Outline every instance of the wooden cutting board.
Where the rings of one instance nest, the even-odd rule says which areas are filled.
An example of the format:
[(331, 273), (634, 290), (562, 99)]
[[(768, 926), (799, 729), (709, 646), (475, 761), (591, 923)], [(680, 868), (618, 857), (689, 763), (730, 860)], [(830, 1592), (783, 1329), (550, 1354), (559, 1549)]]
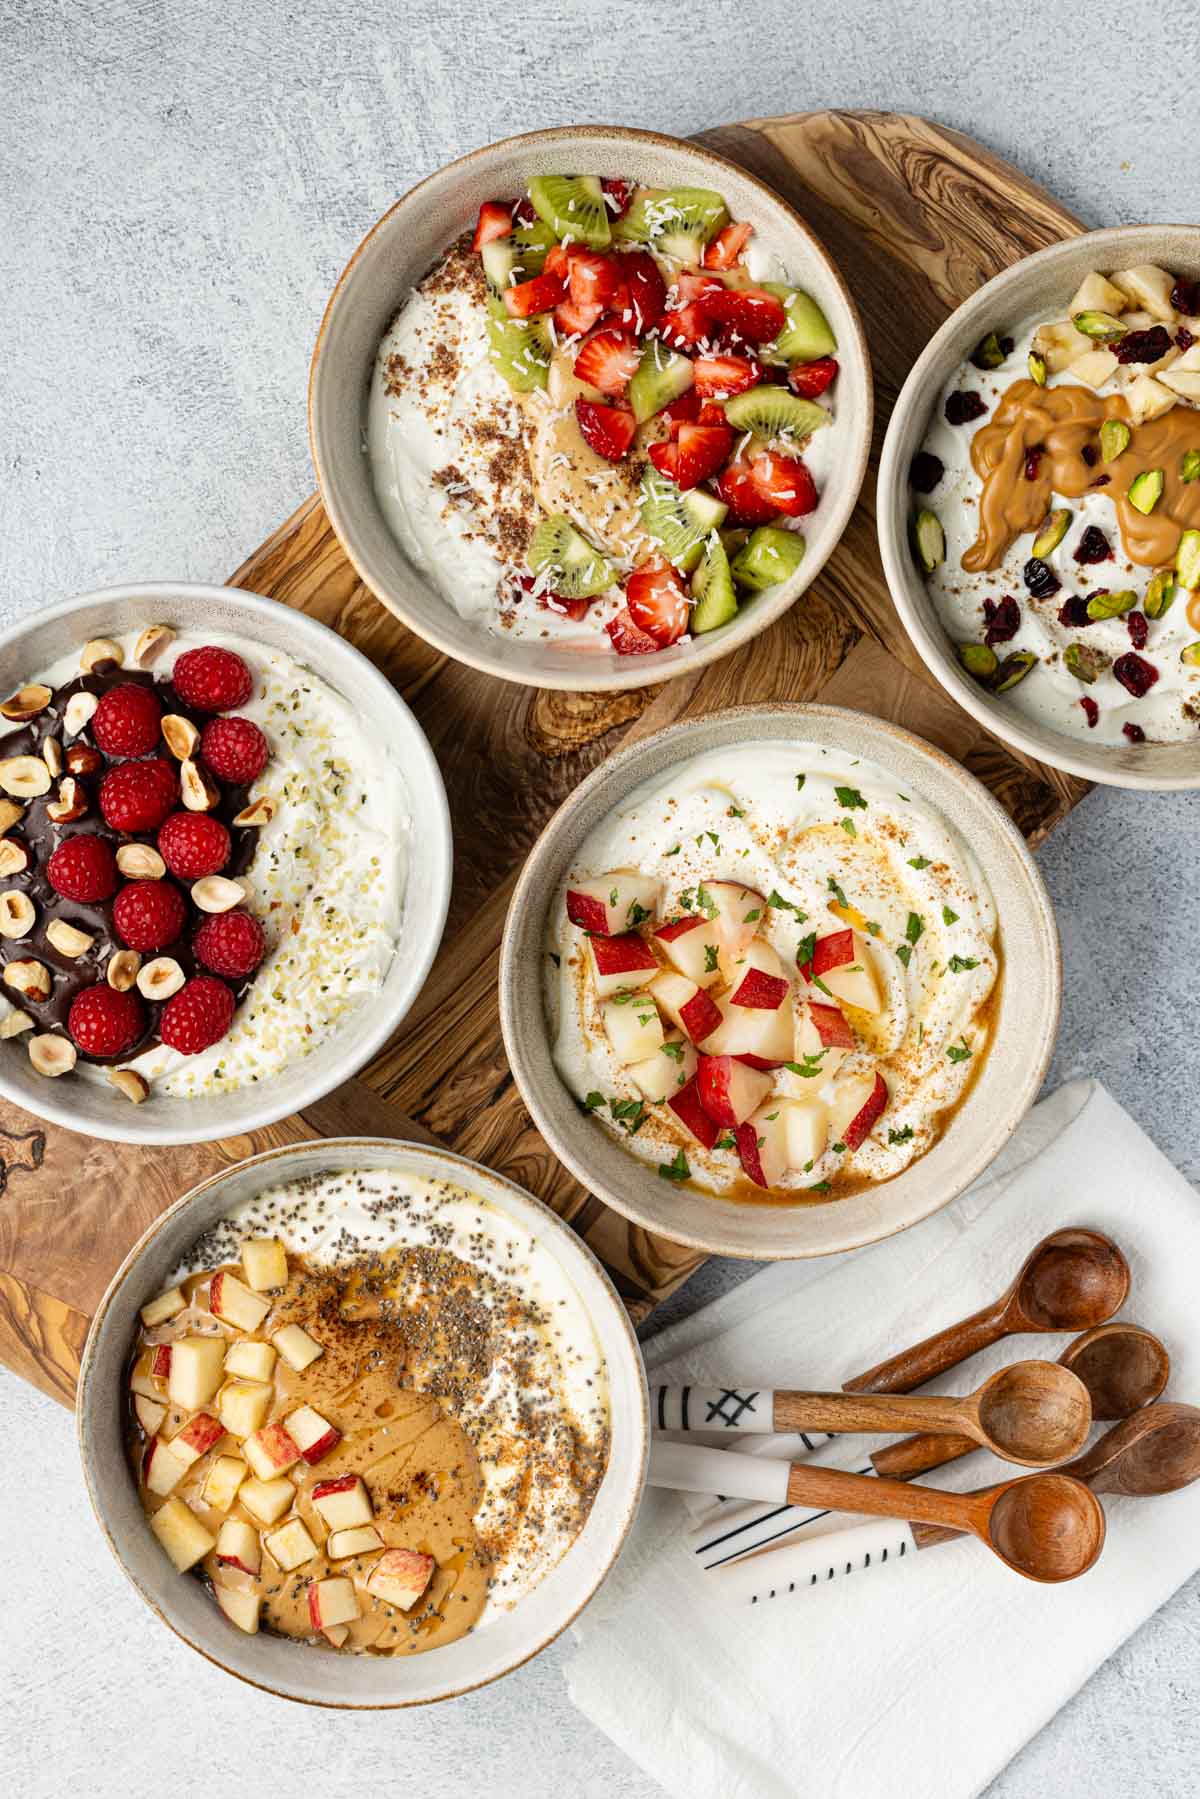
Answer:
[[(422, 995), (394, 1040), (361, 1075), (323, 1102), (267, 1131), (217, 1144), (154, 1151), (95, 1141), (48, 1126), (0, 1102), (0, 1359), (68, 1405), (91, 1313), (128, 1248), (170, 1201), (211, 1171), (271, 1145), (323, 1135), (363, 1132), (438, 1141), (519, 1181), (571, 1220), (606, 1263), (637, 1320), (697, 1267), (704, 1257), (633, 1227), (585, 1192), (553, 1158), (529, 1120), (507, 1068), (496, 1010), (497, 955), (514, 873), (554, 808), (614, 748), (677, 719), (751, 701), (819, 699), (865, 710), (906, 726), (961, 760), (994, 791), (1031, 842), (1038, 843), (1086, 792), (1084, 784), (1015, 755), (956, 707), (926, 673), (897, 619), (878, 563), (873, 516), (874, 463), (845, 538), (808, 595), (767, 633), (704, 672), (630, 694), (552, 694), (498, 682), (448, 660), (405, 629), (355, 577), (314, 495), (233, 574), (232, 582), (313, 614), (355, 643), (397, 686), (426, 730), (447, 784), (456, 848), (454, 891), (442, 951)], [(895, 397), (912, 362), (946, 314), (988, 278), (1022, 256), (1084, 228), (1048, 195), (967, 137), (917, 118), (884, 113), (817, 113), (716, 128), (699, 140), (767, 180), (807, 219), (835, 257), (861, 309), (875, 364), (877, 449)]]

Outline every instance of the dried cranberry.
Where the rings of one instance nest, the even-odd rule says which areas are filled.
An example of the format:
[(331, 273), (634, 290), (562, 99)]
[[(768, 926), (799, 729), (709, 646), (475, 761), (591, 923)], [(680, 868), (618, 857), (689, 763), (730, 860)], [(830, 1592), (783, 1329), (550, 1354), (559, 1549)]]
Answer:
[(1080, 453), (1082, 459), (1088, 467), (1094, 467), (1098, 459), (1098, 453), (1095, 447), (1091, 445), (1084, 445)]
[(1015, 346), (1014, 339), (1008, 336), (1000, 337), (1000, 346), (1006, 358), (1011, 355)]
[(1133, 652), (1127, 652), (1114, 662), (1112, 672), (1121, 685), (1135, 698), (1142, 698), (1159, 678), (1159, 670)]
[(1082, 696), (1079, 702), (1086, 716), (1089, 728), (1095, 728), (1099, 717), (1099, 708), (1096, 701), (1089, 696)]
[(1112, 477), (1106, 473), (1097, 477), (1089, 484), (1091, 488), (1096, 489), (1102, 488), (1110, 484)]
[(1061, 607), (1057, 615), (1060, 623), (1071, 628), (1079, 628), (1089, 625), (1093, 622), (1087, 610), (1087, 601), (1084, 597), (1076, 595), (1068, 598)]
[(1139, 744), (1145, 742), (1145, 733), (1141, 726), (1132, 722), (1125, 722), (1122, 727), (1123, 733), (1131, 743)]
[(1175, 310), (1191, 315), (1200, 313), (1200, 280), (1190, 280), (1180, 277), (1174, 284), (1171, 295), (1171, 303)]
[(1051, 597), (1060, 590), (1061, 583), (1053, 570), (1042, 559), (1034, 557), (1027, 561), (1023, 569), (1023, 578), (1029, 591), (1034, 598), (1042, 599)]
[(910, 483), (916, 491), (924, 493), (932, 492), (944, 475), (944, 466), (939, 458), (928, 452), (920, 451), (914, 457), (910, 466)]
[(1197, 341), (1194, 335), (1185, 327), (1179, 327), (1175, 335), (1175, 344), (1181, 352), (1185, 352)]
[(1033, 481), (1037, 479), (1043, 452), (1040, 446), (1027, 452), (1024, 467), (1024, 475), (1027, 480)]
[(1015, 636), (1020, 626), (1020, 610), (1016, 600), (1011, 596), (1006, 596), (998, 603), (988, 598), (983, 601), (986, 625), (985, 643), (989, 648), (998, 643), (1008, 641)]
[(1125, 364), (1155, 362), (1168, 353), (1172, 346), (1170, 335), (1164, 325), (1160, 324), (1147, 329), (1128, 331), (1125, 336), (1112, 346), (1119, 363)]
[(1098, 526), (1092, 525), (1086, 528), (1075, 547), (1074, 557), (1078, 564), (1096, 564), (1112, 557), (1112, 550), (1107, 539)]
[(946, 419), (952, 425), (966, 424), (982, 416), (987, 410), (984, 400), (977, 392), (957, 391), (948, 397), (944, 410)]
[(1126, 615), (1126, 624), (1132, 644), (1135, 650), (1140, 650), (1145, 647), (1148, 639), (1148, 621), (1145, 615), (1139, 611), (1133, 611)]

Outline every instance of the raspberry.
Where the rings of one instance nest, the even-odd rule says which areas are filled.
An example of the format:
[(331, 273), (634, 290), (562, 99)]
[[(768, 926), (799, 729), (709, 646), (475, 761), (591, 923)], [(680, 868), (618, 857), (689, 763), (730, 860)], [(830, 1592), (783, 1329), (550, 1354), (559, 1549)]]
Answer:
[(262, 928), (257, 919), (244, 909), (238, 908), (228, 912), (208, 917), (194, 938), (194, 952), (200, 963), (214, 973), (229, 979), (239, 980), (251, 975), (259, 965), (265, 952), (265, 940)]
[(157, 746), (160, 736), (161, 708), (158, 700), (149, 688), (126, 682), (109, 689), (100, 699), (91, 722), (92, 740), (109, 757), (137, 757), (145, 755)]
[(179, 792), (178, 778), (172, 765), (162, 758), (144, 761), (123, 763), (108, 771), (102, 780), (99, 796), (100, 810), (107, 824), (114, 830), (125, 833), (155, 830), (177, 803)]
[(985, 413), (987, 409), (985, 401), (978, 393), (966, 391), (957, 391), (948, 397), (944, 410), (947, 421), (952, 425), (959, 425), (971, 422)]
[(109, 899), (117, 888), (119, 876), (112, 848), (106, 840), (94, 834), (82, 833), (68, 838), (53, 851), (46, 865), (46, 875), (51, 887), (65, 898), (84, 904), (95, 904)]
[(135, 991), (117, 991), (102, 981), (80, 992), (73, 1001), (68, 1014), (67, 1026), (70, 1036), (84, 1054), (103, 1059), (116, 1059), (127, 1053), (143, 1036), (145, 1029), (145, 1014), (141, 1000)]
[(910, 483), (917, 492), (928, 493), (934, 490), (944, 475), (944, 465), (939, 458), (926, 451), (920, 451), (913, 457), (909, 473)]
[(222, 717), (210, 721), (203, 729), (200, 746), (201, 757), (213, 773), (221, 779), (237, 785), (250, 785), (266, 766), (270, 752), (266, 738), (258, 726), (248, 719), (237, 717)]
[(183, 987), (169, 999), (161, 1015), (159, 1027), (162, 1042), (179, 1053), (186, 1055), (197, 1054), (219, 1041), (228, 1031), (233, 1018), (234, 1004), (232, 993), (223, 982), (211, 976), (197, 976), (187, 981)]
[(1132, 651), (1117, 658), (1112, 667), (1113, 675), (1134, 698), (1142, 698), (1157, 681), (1160, 675), (1157, 668)]
[(164, 880), (140, 880), (125, 885), (117, 895), (113, 909), (114, 926), (124, 943), (130, 948), (141, 952), (158, 951), (175, 942), (183, 930), (187, 914), (186, 904), (178, 888)]
[(229, 833), (224, 824), (210, 814), (179, 811), (168, 817), (159, 830), (157, 842), (159, 851), (171, 872), (182, 880), (193, 881), (218, 872), (228, 863), (231, 849)]
[(231, 651), (213, 646), (206, 646), (183, 653), (175, 663), (171, 679), (176, 692), (185, 703), (203, 712), (226, 712), (245, 703), (253, 690), (253, 677), (243, 658)]

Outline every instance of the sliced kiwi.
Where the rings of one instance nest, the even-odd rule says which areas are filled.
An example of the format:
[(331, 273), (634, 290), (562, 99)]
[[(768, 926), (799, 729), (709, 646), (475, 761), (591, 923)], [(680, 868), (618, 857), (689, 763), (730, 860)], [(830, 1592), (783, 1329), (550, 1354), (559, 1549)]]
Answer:
[(703, 557), (692, 579), (691, 592), (695, 603), (688, 626), (693, 636), (702, 634), (728, 622), (738, 611), (737, 601), (727, 553), (714, 530), (705, 543)]
[(796, 396), (785, 387), (764, 383), (737, 394), (724, 402), (725, 413), (730, 424), (739, 431), (748, 431), (766, 440), (787, 437), (798, 443), (832, 420), (830, 413), (816, 402)]
[(835, 353), (837, 348), (836, 338), (823, 313), (811, 296), (802, 290), (768, 282), (762, 285), (783, 302), (787, 318), (785, 328), (769, 349), (770, 358), (788, 363), (811, 361)]
[(528, 562), (534, 575), (547, 570), (553, 591), (568, 599), (590, 597), (602, 592), (614, 583), (615, 573), (607, 559), (589, 543), (564, 514), (545, 517), (536, 528), (529, 545)]
[(726, 518), (728, 507), (699, 487), (685, 493), (651, 467), (647, 467), (642, 479), (639, 505), (641, 522), (646, 532), (660, 544), (668, 559), (684, 572), (690, 572), (699, 563), (707, 537)]
[(680, 260), (699, 261), (699, 254), (691, 246), (698, 239), (700, 249), (729, 222), (729, 213), (722, 196), (714, 190), (681, 186), (667, 189), (645, 189), (640, 191), (627, 211), (613, 226), (614, 234), (623, 241), (651, 242), (670, 256), (680, 252), (667, 247), (667, 238), (677, 237), (682, 247), (685, 238), (689, 247), (687, 254), (680, 255)]
[(488, 297), (488, 331), (490, 359), (512, 389), (518, 393), (547, 388), (553, 342), (547, 317), (543, 315), (526, 321), (511, 318), (501, 300), (493, 296)]
[(595, 249), (606, 249), (611, 241), (610, 221), (600, 180), (593, 176), (537, 176), (530, 181), (528, 192), (530, 200), (539, 216), (560, 239), (569, 238)]
[(736, 582), (755, 591), (761, 591), (789, 579), (800, 566), (805, 552), (805, 540), (801, 534), (773, 526), (760, 526), (755, 529), (732, 563), (732, 575)]
[(647, 341), (638, 366), (629, 384), (628, 401), (638, 422), (642, 423), (679, 397), (692, 385), (694, 378), (693, 365), (688, 357), (668, 348), (660, 338)]
[(541, 272), (548, 252), (557, 240), (548, 226), (539, 219), (528, 223), (518, 223), (507, 237), (492, 240), (484, 245), (481, 252), (482, 264), (489, 283), (495, 291), (501, 293), (515, 282), (531, 279)]

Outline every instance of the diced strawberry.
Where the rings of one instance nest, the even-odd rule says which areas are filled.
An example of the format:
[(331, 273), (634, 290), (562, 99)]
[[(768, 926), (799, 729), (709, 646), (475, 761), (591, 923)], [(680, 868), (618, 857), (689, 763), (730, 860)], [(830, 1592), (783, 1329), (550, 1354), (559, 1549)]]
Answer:
[(711, 315), (697, 302), (676, 309), (662, 315), (658, 327), (660, 336), (672, 347), (687, 348), (709, 341), (713, 328)]
[(569, 270), (569, 260), (566, 247), (556, 242), (548, 251), (543, 263), (542, 274), (558, 275), (565, 283)]
[(665, 309), (665, 284), (661, 273), (653, 258), (647, 251), (625, 252), (619, 259), (619, 269), (628, 293), (628, 309), (633, 316), (626, 321), (639, 335), (651, 331), (659, 324)]
[(620, 218), (627, 212), (633, 196), (633, 184), (624, 180), (603, 178), (601, 185), (610, 219)]
[(816, 398), (830, 386), (840, 370), (836, 358), (826, 356), (807, 363), (793, 365), (788, 372), (788, 385), (801, 397)]
[(568, 275), (570, 299), (578, 308), (599, 302), (606, 308), (613, 299), (621, 283), (620, 271), (615, 258), (572, 246), (568, 253)]
[(685, 424), (680, 427), (677, 442), (678, 453), (675, 478), (682, 491), (692, 488), (713, 474), (726, 462), (734, 444), (734, 432), (727, 424), (705, 425), (698, 424)]
[(658, 420), (668, 423), (672, 437), (676, 437), (681, 424), (698, 422), (700, 403), (699, 396), (693, 386), (661, 410), (657, 416)]
[(633, 621), (627, 608), (623, 608), (604, 626), (616, 652), (621, 655), (637, 655), (657, 652), (661, 646), (656, 639), (640, 629)]
[(504, 290), (504, 302), (510, 316), (523, 319), (554, 309), (563, 298), (564, 284), (560, 275), (543, 273), (537, 277)]
[(619, 398), (623, 395), (639, 363), (641, 352), (635, 338), (622, 327), (599, 331), (582, 344), (575, 358), (574, 373), (577, 379), (611, 397)]
[(600, 455), (611, 461), (618, 461), (626, 454), (636, 432), (636, 420), (632, 411), (598, 403), (579, 397), (575, 403), (576, 418), (585, 441)]
[(472, 245), (473, 250), (478, 251), (488, 242), (510, 235), (512, 230), (512, 211), (509, 203), (494, 201), (486, 201), (481, 205)]
[(750, 478), (765, 502), (769, 502), (776, 512), (791, 516), (801, 516), (813, 511), (818, 503), (817, 490), (808, 469), (801, 460), (767, 451), (755, 456), (750, 463)]
[(701, 399), (716, 395), (728, 397), (752, 387), (762, 379), (761, 367), (750, 358), (735, 356), (703, 356), (694, 359), (694, 388)]
[(658, 472), (674, 482), (677, 478), (678, 454), (677, 442), (657, 441), (647, 445), (647, 455), (652, 464)]
[[(537, 596), (537, 603), (539, 607), (559, 614), (577, 622), (585, 616), (594, 596), (582, 598), (568, 598), (549, 591), (542, 591)], [(526, 593), (532, 593), (537, 584), (533, 576), (517, 576), (518, 583)]]
[(689, 609), (687, 592), (677, 571), (663, 560), (656, 559), (635, 569), (625, 582), (625, 592), (629, 613), (635, 625), (664, 647), (676, 641), (688, 629)]
[(729, 508), (734, 522), (743, 525), (755, 525), (770, 522), (776, 515), (776, 507), (762, 494), (751, 475), (750, 464), (741, 457), (727, 464), (716, 484), (717, 493)]
[(676, 276), (673, 283), (677, 304), (685, 306), (697, 301), (704, 301), (711, 295), (725, 292), (724, 284), (717, 277), (696, 272), (683, 271)]
[(703, 264), (706, 268), (724, 270), (736, 265), (746, 244), (753, 233), (753, 226), (748, 221), (729, 224), (706, 246), (703, 257)]
[(594, 301), (580, 306), (568, 296), (555, 307), (555, 324), (561, 334), (568, 337), (584, 335), (596, 325), (604, 311), (603, 303)]
[(775, 296), (756, 288), (722, 288), (706, 295), (704, 304), (711, 317), (731, 327), (742, 340), (755, 344), (770, 342), (782, 332), (787, 321), (783, 305)]

